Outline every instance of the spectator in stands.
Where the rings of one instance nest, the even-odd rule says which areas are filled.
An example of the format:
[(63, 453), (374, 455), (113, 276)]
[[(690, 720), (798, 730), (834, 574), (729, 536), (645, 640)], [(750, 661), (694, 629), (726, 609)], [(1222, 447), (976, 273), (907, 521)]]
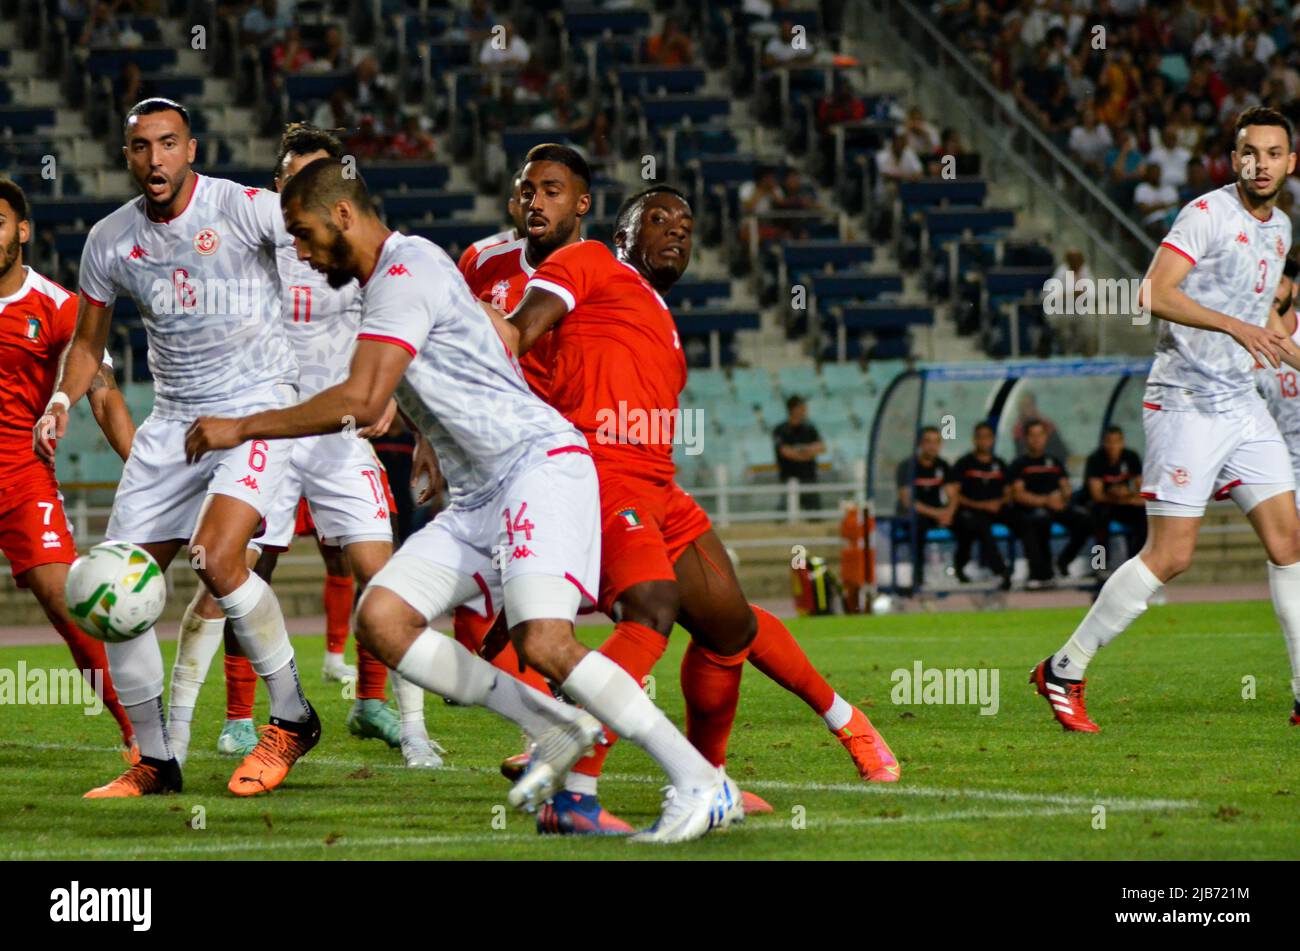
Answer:
[[(1142, 462), (1137, 453), (1125, 447), (1124, 435), (1120, 426), (1113, 425), (1106, 427), (1101, 446), (1088, 456), (1085, 467), (1085, 489), (1095, 538), (1098, 544), (1108, 547), (1111, 522), (1119, 522), (1128, 534), (1127, 553), (1130, 558), (1142, 549), (1146, 541), (1147, 525), (1144, 500), (1140, 493), (1142, 478)], [(1107, 560), (1106, 570), (1117, 568)]]
[(482, 44), (490, 35), (493, 27), (497, 21), (485, 0), (470, 0), (468, 9), (457, 13), (456, 28), (469, 44)]
[(405, 115), (401, 128), (392, 139), (388, 147), (388, 157), (396, 160), (419, 161), (431, 160), (435, 153), (436, 143), (433, 135), (423, 127), (423, 119), (418, 113), (410, 112)]
[[(940, 144), (933, 154), (928, 157), (926, 163), (926, 173), (933, 178), (948, 175), (961, 176), (978, 174), (978, 156), (968, 150), (956, 129), (949, 127), (943, 130), (940, 136)], [(954, 161), (950, 163), (946, 160), (951, 156)], [(951, 165), (951, 172), (947, 171)]]
[(911, 587), (902, 591), (907, 596), (920, 589), (924, 582), (925, 547), (927, 531), (937, 528), (949, 528), (953, 523), (958, 498), (957, 477), (951, 466), (940, 457), (941, 433), (937, 427), (927, 426), (921, 430), (914, 453), (900, 463), (896, 471), (898, 516), (908, 520), (913, 561)]
[(754, 181), (741, 183), (737, 192), (742, 219), (740, 235), (743, 245), (749, 246), (753, 227), (757, 227), (758, 240), (761, 244), (775, 242), (785, 236), (784, 228), (771, 221), (762, 221), (757, 217), (776, 210), (784, 199), (778, 180), (778, 169), (771, 166), (759, 166)]
[(1088, 171), (1095, 175), (1100, 173), (1106, 153), (1113, 145), (1113, 139), (1109, 128), (1098, 121), (1095, 108), (1090, 104), (1083, 107), (1081, 124), (1074, 127), (1069, 135), (1069, 148)]
[[(1076, 304), (1073, 314), (1085, 312), (1077, 305), (1080, 297), (1086, 293), (1093, 280), (1093, 275), (1082, 250), (1073, 247), (1066, 252), (1062, 261), (1051, 277), (1063, 289), (1063, 299), (1073, 298)], [(1069, 352), (1077, 351), (1082, 343), (1082, 321), (1069, 313), (1049, 313), (1045, 311), (1044, 318), (1062, 349)]]
[(1205, 136), (1204, 126), (1196, 120), (1192, 101), (1186, 98), (1180, 98), (1177, 103), (1173, 117), (1168, 121), (1173, 129), (1176, 143), (1193, 156), (1200, 154)]
[(1143, 181), (1139, 183), (1134, 192), (1134, 207), (1145, 230), (1155, 238), (1161, 238), (1167, 231), (1178, 209), (1178, 192), (1173, 186), (1162, 182), (1162, 168), (1156, 163), (1147, 163)]
[(331, 94), (328, 100), (318, 107), (312, 119), (313, 124), (319, 128), (328, 130), (339, 129), (350, 129), (355, 125), (356, 117), (355, 109), (344, 87), (338, 87)]
[[(802, 484), (815, 484), (818, 480), (817, 457), (826, 452), (825, 446), (815, 426), (809, 422), (806, 401), (795, 394), (787, 399), (787, 419), (773, 429), (774, 447), (779, 476), (783, 484), (793, 479)], [(820, 509), (820, 499), (818, 493), (801, 493), (799, 499), (800, 510), (813, 511)]]
[(349, 94), (352, 103), (360, 112), (380, 115), (392, 111), (397, 105), (395, 96), (392, 90), (392, 80), (381, 73), (376, 59), (372, 56), (366, 56), (358, 62), (350, 83)]
[(1064, 458), (1047, 452), (1048, 430), (1040, 420), (1029, 420), (1025, 425), (1025, 453), (1013, 461), (1007, 475), (1012, 487), (1012, 497), (1022, 528), (1022, 540), (1029, 565), (1028, 589), (1036, 589), (1049, 586), (1054, 582), (1050, 543), (1052, 525), (1061, 524), (1068, 533), (1068, 540), (1056, 562), (1057, 574), (1067, 577), (1069, 566), (1088, 538), (1089, 519), (1086, 513), (1071, 504), (1072, 493)]
[(484, 41), (479, 52), (479, 64), (485, 67), (497, 69), (510, 69), (521, 68), (528, 64), (531, 54), (530, 46), (524, 38), (517, 33), (512, 22), (506, 18), (500, 22), (501, 29), (493, 31)]
[(1233, 37), (1226, 31), (1226, 23), (1221, 16), (1215, 15), (1210, 18), (1205, 29), (1193, 43), (1191, 51), (1194, 56), (1208, 54), (1212, 57), (1216, 71), (1222, 71), (1234, 51)]
[(856, 95), (848, 78), (845, 74), (837, 72), (834, 77), (832, 90), (817, 103), (817, 126), (820, 133), (827, 134), (836, 126), (844, 123), (862, 121), (866, 115), (866, 106), (862, 98)]
[(913, 106), (908, 110), (905, 121), (898, 131), (906, 137), (908, 145), (918, 156), (933, 154), (940, 144), (940, 135), (933, 125), (925, 120), (922, 111), (919, 107)]
[(677, 18), (669, 15), (665, 18), (662, 31), (648, 38), (645, 43), (644, 58), (647, 63), (663, 67), (691, 66), (693, 62), (693, 45), (690, 37), (682, 28)]
[(1175, 127), (1166, 123), (1161, 133), (1159, 141), (1154, 144), (1147, 154), (1147, 162), (1159, 165), (1161, 169), (1161, 183), (1177, 189), (1185, 183), (1187, 178), (1187, 166), (1192, 157), (1191, 153), (1178, 143)]
[(796, 31), (794, 22), (785, 19), (781, 25), (781, 36), (773, 36), (764, 47), (763, 64), (765, 68), (773, 68), (797, 65), (809, 62), (815, 57), (816, 51), (815, 46), (807, 34), (806, 28)]
[(875, 155), (877, 178), (876, 192), (878, 201), (886, 201), (898, 183), (905, 181), (915, 181), (923, 177), (924, 170), (920, 159), (907, 143), (907, 137), (902, 134), (895, 134), (888, 146), (878, 151)]
[(785, 171), (780, 182), (779, 194), (774, 203), (778, 209), (790, 211), (820, 211), (823, 207), (817, 196), (815, 187), (804, 182), (801, 171), (797, 166), (791, 165)]
[(113, 12), (113, 8), (109, 3), (100, 1), (95, 4), (91, 15), (85, 23), (79, 42), (83, 47), (111, 47), (119, 45), (120, 29)]
[(1014, 90), (1017, 100), (1024, 111), (1042, 120), (1052, 102), (1056, 88), (1062, 82), (1060, 71), (1048, 64), (1049, 50), (1040, 44), (1034, 51), (1034, 60), (1022, 68), (1017, 75)]
[(292, 19), (280, 11), (277, 0), (262, 0), (252, 6), (241, 20), (241, 44), (246, 47), (263, 47), (268, 45), (292, 25)]
[(312, 63), (313, 59), (310, 51), (302, 41), (298, 26), (291, 26), (286, 30), (283, 38), (274, 44), (271, 51), (269, 70), (272, 76), (283, 74), (288, 75), (297, 73)]
[(1183, 205), (1195, 198), (1213, 189), (1213, 184), (1210, 180), (1204, 163), (1200, 159), (1192, 158), (1187, 165), (1187, 180), (1179, 190), (1179, 204)]
[(1252, 106), (1260, 104), (1260, 97), (1239, 77), (1235, 77), (1230, 81), (1230, 93), (1220, 101), (1219, 110), (1219, 122), (1226, 122), (1234, 119), (1241, 112)]
[(340, 27), (332, 24), (325, 32), (321, 49), (315, 60), (325, 69), (332, 71), (343, 71), (353, 67), (353, 52)]
[(152, 83), (145, 80), (138, 64), (133, 60), (129, 59), (124, 62), (121, 73), (114, 85), (114, 98), (119, 116), (124, 116), (134, 104), (155, 95)]
[(583, 124), (583, 119), (573, 99), (569, 84), (562, 79), (556, 79), (551, 85), (546, 98), (550, 106), (548, 110), (537, 114), (530, 123), (532, 128), (546, 130), (568, 130)]
[(1086, 71), (1086, 58), (1083, 53), (1069, 57), (1064, 82), (1073, 101), (1078, 104), (1091, 103), (1096, 93), (1096, 84)]
[(1133, 60), (1132, 51), (1126, 46), (1120, 46), (1107, 55), (1098, 83), (1098, 114), (1101, 121), (1113, 125), (1125, 122), (1130, 103), (1140, 90), (1142, 83), (1141, 76)]
[(369, 114), (361, 115), (357, 131), (345, 140), (347, 151), (359, 159), (367, 160), (378, 159), (384, 154), (388, 147), (389, 143), (380, 133), (375, 116)]
[(953, 521), (956, 549), (953, 566), (956, 578), (962, 583), (970, 582), (965, 570), (974, 542), (979, 541), (981, 563), (994, 574), (1001, 577), (1001, 590), (1010, 590), (1011, 572), (993, 535), (993, 526), (1003, 523), (1012, 533), (1017, 533), (1016, 513), (1011, 504), (1011, 488), (1007, 481), (1007, 465), (993, 453), (995, 434), (992, 426), (984, 420), (975, 426), (973, 434), (973, 449), (954, 464), (952, 478), (957, 484), (957, 506)]

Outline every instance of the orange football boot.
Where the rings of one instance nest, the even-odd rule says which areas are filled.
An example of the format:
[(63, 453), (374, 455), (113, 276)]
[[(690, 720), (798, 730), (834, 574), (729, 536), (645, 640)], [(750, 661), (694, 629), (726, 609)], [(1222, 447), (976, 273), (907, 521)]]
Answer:
[(850, 721), (841, 729), (833, 732), (849, 753), (857, 767), (860, 778), (865, 781), (876, 782), (897, 782), (901, 777), (901, 766), (887, 744), (865, 715), (855, 706)]
[(745, 815), (749, 816), (763, 814), (770, 814), (774, 811), (771, 805), (760, 797), (748, 791), (742, 790), (741, 795)]
[(133, 736), (129, 745), (122, 748), (120, 752), (123, 758), (129, 766), (133, 766), (139, 763), (141, 758), (140, 750), (136, 740)]
[(321, 727), (316, 711), (308, 704), (310, 715), (307, 721), (301, 723), (289, 722), (272, 716), (269, 723), (259, 729), (260, 737), (258, 743), (233, 772), (227, 788), (237, 796), (251, 796), (267, 792), (279, 786), (295, 763), (320, 741)]
[(124, 798), (182, 792), (182, 778), (179, 766), (175, 758), (167, 761), (142, 756), (139, 761), (110, 783), (91, 790), (83, 796), (87, 799)]

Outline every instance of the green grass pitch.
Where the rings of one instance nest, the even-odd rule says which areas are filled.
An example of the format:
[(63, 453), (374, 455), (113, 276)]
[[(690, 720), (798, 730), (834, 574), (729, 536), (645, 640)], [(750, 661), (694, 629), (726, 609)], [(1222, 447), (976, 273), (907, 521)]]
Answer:
[[(272, 795), (239, 801), (224, 789), (234, 762), (214, 753), (225, 699), (218, 661), (196, 712), (191, 756), (182, 795), (123, 801), (83, 801), (80, 794), (121, 771), (111, 717), (86, 717), (75, 707), (9, 706), (0, 721), (0, 859), (609, 858), (1085, 859), (1296, 858), (1300, 852), (1295, 816), (1300, 788), (1299, 731), (1286, 723), (1291, 702), (1285, 648), (1268, 602), (1156, 607), (1105, 651), (1091, 668), (1090, 711), (1104, 732), (1094, 736), (1065, 734), (1026, 682), (1029, 667), (1060, 644), (1081, 615), (1081, 609), (799, 620), (792, 627), (814, 662), (846, 698), (863, 706), (903, 761), (903, 782), (889, 786), (860, 784), (847, 756), (808, 707), (747, 666), (729, 760), (730, 775), (772, 803), (776, 813), (682, 847), (633, 846), (624, 841), (538, 837), (527, 815), (505, 811), (506, 782), (495, 772), (499, 759), (518, 750), (518, 733), (486, 711), (447, 707), (439, 698), (427, 698), (429, 731), (450, 750), (444, 771), (407, 771), (394, 750), (349, 736), (343, 722), (350, 701), (318, 680), (324, 639), (298, 638), (298, 661), (325, 728), (322, 742)], [(981, 716), (976, 706), (893, 704), (891, 672), (920, 661), (927, 667), (998, 668), (1001, 706), (995, 716)], [(659, 772), (641, 751), (621, 742), (608, 759), (601, 799), (634, 825), (647, 826), (660, 807)], [(677, 672), (685, 637), (680, 630), (656, 672), (656, 699), (678, 723), (683, 715)], [(68, 665), (61, 646), (0, 649), (0, 667)], [(583, 639), (598, 644), (607, 628), (585, 628)], [(1243, 698), (1243, 678), (1254, 678), (1256, 699)], [(265, 694), (259, 686), (258, 721), (265, 721)], [(163, 645), (168, 671), (174, 644)]]

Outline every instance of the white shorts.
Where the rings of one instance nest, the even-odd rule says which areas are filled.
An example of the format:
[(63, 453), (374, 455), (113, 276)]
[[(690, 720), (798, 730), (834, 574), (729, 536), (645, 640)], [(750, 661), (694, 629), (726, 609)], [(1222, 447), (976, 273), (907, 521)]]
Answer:
[(1295, 485), (1295, 480), (1290, 453), (1262, 399), (1237, 410), (1215, 413), (1154, 409), (1144, 404), (1143, 419), (1146, 442), (1142, 491), (1144, 498), (1188, 506), (1203, 512), (1208, 501), (1219, 492), (1225, 492), (1235, 485)]
[(253, 539), (252, 548), (288, 548), (295, 534), (299, 497), (306, 498), (318, 536), (325, 544), (344, 545), (364, 541), (392, 541), (389, 507), (383, 483), (382, 467), (368, 441), (347, 431), (291, 440), (290, 462), (266, 521), (265, 530)]
[[(593, 462), (587, 452), (559, 450), (522, 469), (505, 482), (491, 500), (472, 510), (451, 506), (407, 540), (369, 584), (390, 589), (430, 619), (482, 594), (488, 613), (504, 608), (503, 591), (513, 580), (534, 575), (560, 579), (576, 588), (575, 607), (590, 608), (595, 602), (589, 593), (597, 590), (600, 562), (600, 523), (599, 486)], [(431, 570), (448, 569), (468, 579), (454, 603), (441, 603), (447, 596), (431, 597), (431, 588), (445, 588), (421, 582)], [(510, 617), (511, 625), (531, 617)]]
[(150, 416), (138, 428), (116, 492), (106, 534), (108, 539), (142, 544), (175, 540), (189, 541), (205, 499), (210, 493), (230, 496), (246, 502), (264, 517), (270, 510), (289, 462), (291, 444), (285, 440), (251, 440), (231, 449), (207, 453), (195, 465), (186, 463), (185, 438), (191, 422)]

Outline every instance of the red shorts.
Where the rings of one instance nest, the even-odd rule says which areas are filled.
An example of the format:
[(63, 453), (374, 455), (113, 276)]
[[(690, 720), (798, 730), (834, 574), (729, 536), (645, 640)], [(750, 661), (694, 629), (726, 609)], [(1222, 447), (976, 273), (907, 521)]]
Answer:
[(608, 615), (619, 596), (634, 584), (650, 581), (671, 581), (676, 579), (673, 565), (689, 545), (712, 528), (709, 517), (694, 499), (674, 482), (665, 486), (616, 474), (600, 477), (602, 516), (602, 542), (599, 609)]
[(20, 576), (32, 568), (51, 563), (71, 564), (78, 556), (61, 498), (55, 485), (45, 485), (30, 491), (25, 487), (11, 495), (0, 495), (0, 550), (9, 560), (19, 587), (27, 587)]

